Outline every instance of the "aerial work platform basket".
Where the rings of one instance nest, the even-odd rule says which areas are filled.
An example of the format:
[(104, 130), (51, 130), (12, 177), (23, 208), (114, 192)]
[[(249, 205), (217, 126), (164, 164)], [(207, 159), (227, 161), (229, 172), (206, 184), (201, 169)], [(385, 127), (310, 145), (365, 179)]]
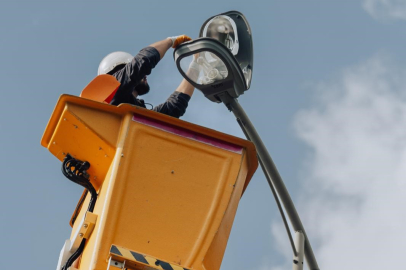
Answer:
[[(87, 171), (90, 181), (99, 195), (93, 213), (86, 212), (91, 197), (83, 195), (84, 200), (78, 206), (71, 221), (72, 228), (71, 244), (81, 237), (87, 239), (82, 255), (71, 268), (80, 270), (130, 269), (199, 269), (216, 270), (220, 267), (239, 201), (258, 165), (255, 148), (251, 142), (145, 109), (125, 104), (118, 107), (75, 96), (61, 95), (40, 143), (62, 162), (67, 154), (91, 164)], [(87, 230), (90, 224), (93, 230)]]

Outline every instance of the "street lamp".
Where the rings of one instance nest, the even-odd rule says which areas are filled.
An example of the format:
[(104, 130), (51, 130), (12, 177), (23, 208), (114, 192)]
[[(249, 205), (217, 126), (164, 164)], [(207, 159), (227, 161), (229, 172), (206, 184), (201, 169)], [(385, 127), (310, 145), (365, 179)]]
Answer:
[[(283, 181), (265, 146), (252, 123), (237, 100), (239, 96), (249, 89), (251, 82), (253, 66), (253, 50), (251, 29), (244, 15), (237, 11), (230, 11), (209, 18), (202, 26), (200, 32), (200, 38), (180, 45), (174, 52), (174, 58), (177, 66), (182, 76), (203, 93), (209, 100), (219, 103), (224, 103), (235, 116), (246, 137), (255, 144), (259, 161), (266, 178), (272, 191), (282, 217), (293, 250), (293, 269), (299, 270), (303, 268), (303, 257), (304, 255), (310, 269), (319, 269), (317, 262), (299, 216)], [(292, 237), (278, 197), (279, 197), (295, 231), (295, 241)]]
[(222, 102), (220, 96), (226, 93), (232, 97), (236, 98), (246, 90), (247, 86), (242, 72), (237, 61), (227, 47), (215, 39), (209, 38), (199, 38), (179, 47), (175, 52), (175, 59), (179, 70), (183, 77), (198, 89), (202, 91), (205, 96), (210, 100), (214, 102)]

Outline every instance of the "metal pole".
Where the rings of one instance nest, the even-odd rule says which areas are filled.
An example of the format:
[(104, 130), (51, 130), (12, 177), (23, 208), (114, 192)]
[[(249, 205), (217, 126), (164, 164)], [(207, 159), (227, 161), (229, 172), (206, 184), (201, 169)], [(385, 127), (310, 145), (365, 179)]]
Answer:
[[(268, 181), (271, 190), (280, 213), (289, 239), (294, 256), (297, 256), (297, 253), (294, 241), (291, 234), (290, 229), (283, 211), (283, 208), (278, 197), (277, 192), (274, 187), (272, 183)], [(248, 140), (251, 140), (242, 122), (237, 117), (237, 121)], [(268, 180), (270, 177), (267, 172), (265, 167), (261, 160), (259, 158), (259, 162), (262, 169)]]
[(241, 124), (245, 130), (244, 132), (249, 140), (253, 142), (256, 147), (258, 157), (263, 167), (264, 173), (270, 186), (275, 188), (283, 204), (285, 210), (295, 231), (301, 231), (305, 237), (305, 257), (310, 270), (319, 270), (317, 262), (299, 216), (296, 210), (292, 200), (280, 175), (273, 161), (255, 128), (243, 109), (236, 99), (232, 97), (226, 92), (225, 92), (218, 96), (221, 100), (234, 115)]

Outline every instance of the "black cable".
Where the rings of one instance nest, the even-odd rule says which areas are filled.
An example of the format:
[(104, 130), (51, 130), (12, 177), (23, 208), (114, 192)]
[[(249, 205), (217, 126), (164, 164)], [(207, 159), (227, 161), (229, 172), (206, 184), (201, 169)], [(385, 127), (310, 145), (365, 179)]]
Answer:
[(63, 266), (61, 270), (67, 270), (73, 263), (81, 254), (83, 252), (86, 240), (87, 239), (82, 239), (80, 246), (78, 248), (67, 261), (65, 265)]
[(90, 168), (90, 163), (85, 161), (85, 162), (78, 160), (67, 154), (62, 164), (62, 171), (63, 175), (73, 182), (82, 186), (90, 192), (91, 198), (88, 209), (89, 212), (93, 212), (94, 208), (97, 198), (97, 193), (93, 186), (89, 180), (89, 176), (86, 171), (86, 170)]
[(87, 196), (88, 192), (86, 189), (86, 193), (81, 198), (75, 209), (74, 213), (71, 220), (72, 228), (77, 218), (77, 216), (78, 216), (82, 206)]
[[(97, 198), (97, 193), (95, 189), (89, 180), (89, 176), (86, 171), (90, 168), (90, 163), (85, 161), (85, 162), (78, 160), (74, 158), (69, 154), (67, 154), (62, 164), (62, 173), (71, 181), (84, 187), (91, 194), (91, 198), (89, 203), (88, 210), (89, 212), (93, 212)], [(67, 261), (61, 270), (67, 270), (72, 264), (83, 252), (86, 241), (85, 237), (78, 248)]]
[(143, 104), (147, 104), (151, 106), (150, 110), (152, 110), (154, 107), (152, 104), (148, 103), (143, 102), (145, 103)]

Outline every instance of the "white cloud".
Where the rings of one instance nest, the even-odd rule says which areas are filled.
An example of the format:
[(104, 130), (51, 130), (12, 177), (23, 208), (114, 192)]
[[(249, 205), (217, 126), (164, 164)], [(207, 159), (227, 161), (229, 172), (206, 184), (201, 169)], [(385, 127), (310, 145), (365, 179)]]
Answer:
[[(364, 63), (347, 69), (336, 79), (316, 85), (317, 101), (314, 107), (301, 111), (296, 115), (294, 124), (298, 137), (306, 143), (311, 151), (305, 164), (301, 177), (304, 188), (303, 197), (297, 205), (321, 269), (399, 269), (403, 262), (404, 251), (406, 247), (406, 235), (404, 231), (406, 222), (406, 70), (396, 67), (385, 55), (377, 55)], [(285, 260), (290, 263), (291, 254)]]
[(377, 19), (406, 19), (406, 0), (363, 0), (363, 8), (373, 17)]

